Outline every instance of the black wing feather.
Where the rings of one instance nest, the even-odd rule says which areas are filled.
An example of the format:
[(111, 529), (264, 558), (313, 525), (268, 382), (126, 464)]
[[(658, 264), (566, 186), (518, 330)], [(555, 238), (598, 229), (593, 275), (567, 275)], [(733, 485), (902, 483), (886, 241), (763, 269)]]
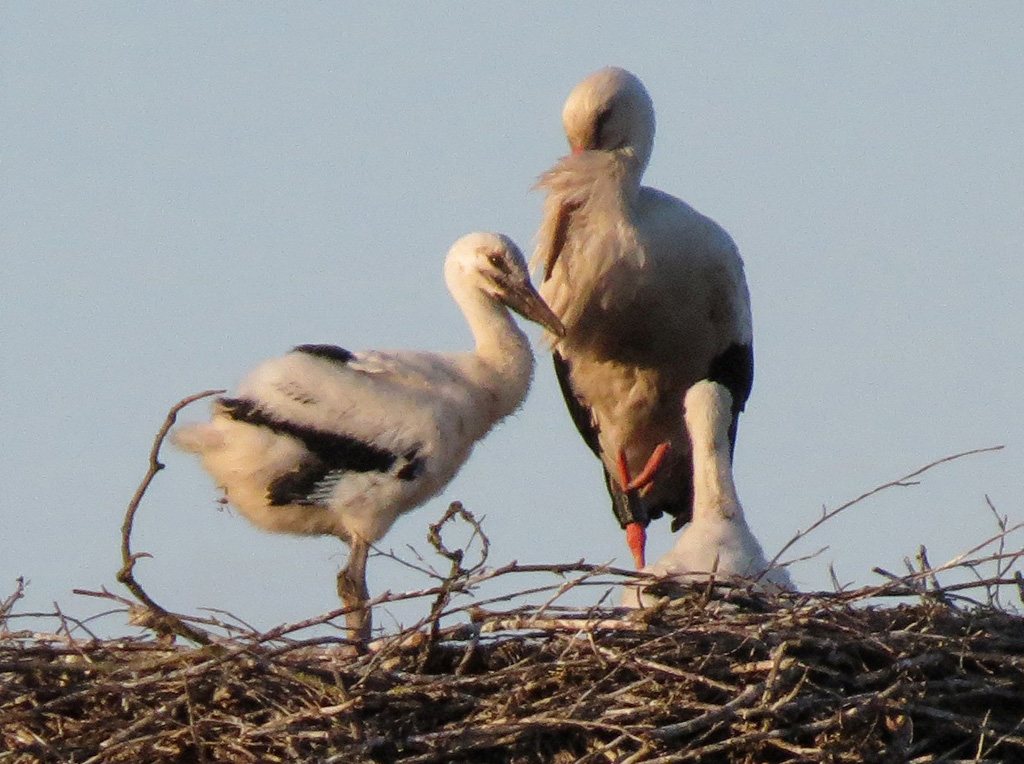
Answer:
[(310, 454), (297, 468), (273, 481), (268, 488), (268, 501), (273, 506), (292, 504), (320, 505), (326, 502), (335, 485), (348, 472), (388, 472), (399, 463), (399, 468), (395, 476), (404, 481), (413, 480), (421, 474), (424, 467), (423, 459), (418, 455), (418, 447), (401, 454), (397, 454), (346, 434), (326, 431), (280, 418), (262, 408), (258, 402), (242, 398), (225, 398), (217, 399), (223, 411), (234, 420), (270, 429), (275, 433), (292, 437), (300, 441)]
[(591, 410), (576, 394), (572, 387), (570, 362), (555, 350), (552, 355), (556, 376), (566, 405), (574, 424), (583, 440), (593, 453), (600, 458), (599, 430), (593, 419)]
[(300, 352), (309, 355), (322, 358), (342, 364), (346, 364), (356, 357), (353, 353), (345, 349), (335, 345), (325, 344), (303, 344), (293, 348), (293, 352)]

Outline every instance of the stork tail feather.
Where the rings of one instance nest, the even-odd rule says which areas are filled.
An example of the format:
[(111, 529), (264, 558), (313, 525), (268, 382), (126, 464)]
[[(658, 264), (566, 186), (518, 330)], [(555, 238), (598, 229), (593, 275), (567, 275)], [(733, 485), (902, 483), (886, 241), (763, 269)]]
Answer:
[(224, 435), (216, 426), (210, 423), (201, 423), (185, 427), (175, 429), (171, 434), (170, 438), (173, 444), (184, 451), (198, 454), (224, 447)]

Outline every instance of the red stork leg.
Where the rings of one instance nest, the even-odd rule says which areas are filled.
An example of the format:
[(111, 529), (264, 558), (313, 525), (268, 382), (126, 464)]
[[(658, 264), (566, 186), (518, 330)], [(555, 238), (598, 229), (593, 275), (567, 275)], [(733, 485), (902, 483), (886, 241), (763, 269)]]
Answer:
[[(644, 467), (640, 475), (635, 478), (631, 478), (625, 452), (620, 449), (617, 460), (620, 484), (624, 491), (637, 491), (641, 490), (650, 483), (663, 461), (669, 449), (669, 443), (661, 443), (655, 448)], [(637, 570), (645, 567), (646, 530), (644, 525), (634, 521), (626, 525), (627, 542), (633, 555)]]

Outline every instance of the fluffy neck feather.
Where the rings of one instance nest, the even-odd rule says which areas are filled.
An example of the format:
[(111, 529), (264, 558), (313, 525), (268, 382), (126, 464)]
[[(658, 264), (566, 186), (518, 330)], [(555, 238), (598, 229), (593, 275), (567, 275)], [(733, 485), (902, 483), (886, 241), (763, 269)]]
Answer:
[[(587, 151), (564, 158), (540, 178), (537, 187), (547, 192), (543, 218), (532, 263), (546, 277), (541, 287), (541, 294), (573, 335), (578, 321), (587, 310), (594, 290), (600, 290), (602, 301), (617, 300), (627, 305), (632, 298), (630, 280), (619, 277), (611, 294), (599, 289), (612, 269), (631, 270), (642, 266), (643, 249), (636, 237), (633, 212), (639, 190), (639, 174), (634, 174), (631, 162), (617, 152)], [(614, 307), (605, 303), (601, 309)]]

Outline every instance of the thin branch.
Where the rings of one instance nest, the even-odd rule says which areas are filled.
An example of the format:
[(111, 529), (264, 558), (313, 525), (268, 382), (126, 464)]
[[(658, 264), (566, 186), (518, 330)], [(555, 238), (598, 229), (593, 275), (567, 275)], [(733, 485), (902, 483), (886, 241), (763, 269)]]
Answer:
[(178, 616), (168, 611), (154, 601), (136, 580), (133, 571), (138, 558), (151, 556), (146, 553), (132, 553), (131, 538), (135, 517), (143, 497), (156, 475), (165, 465), (159, 461), (160, 450), (167, 435), (176, 421), (178, 412), (186, 406), (200, 399), (226, 392), (223, 390), (208, 390), (182, 399), (170, 409), (154, 440), (150, 453), (148, 470), (129, 503), (121, 530), (122, 567), (117, 574), (117, 580), (123, 584), (149, 612), (140, 616), (141, 625), (149, 626), (161, 634), (176, 634), (199, 644), (211, 644), (210, 635), (187, 624)]
[(950, 455), (934, 461), (902, 477), (880, 485), (864, 493), (832, 510), (827, 510), (823, 507), (822, 515), (806, 529), (798, 531), (774, 556), (768, 564), (768, 569), (775, 567), (781, 557), (796, 543), (832, 518), (851, 507), (876, 494), (892, 488), (912, 486), (918, 484), (912, 479), (936, 467), (949, 462), (977, 454), (986, 453), (1002, 450), (1004, 445), (974, 449)]
[(16, 588), (10, 595), (0, 602), (0, 628), (4, 627), (8, 617), (12, 610), (16, 602), (24, 597), (25, 587), (25, 578), (19, 576), (16, 580)]

